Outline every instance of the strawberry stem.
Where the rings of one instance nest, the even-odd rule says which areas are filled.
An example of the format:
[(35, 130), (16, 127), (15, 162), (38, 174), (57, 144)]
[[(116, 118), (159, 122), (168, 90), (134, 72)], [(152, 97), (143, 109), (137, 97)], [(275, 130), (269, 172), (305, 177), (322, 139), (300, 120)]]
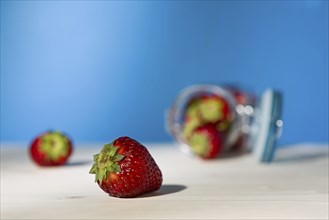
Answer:
[(113, 146), (113, 142), (109, 144), (105, 144), (99, 154), (94, 155), (94, 163), (89, 173), (91, 174), (95, 174), (95, 182), (97, 182), (101, 184), (104, 180), (106, 180), (110, 172), (111, 173), (116, 173), (121, 172), (121, 169), (119, 164), (117, 163), (120, 161), (124, 158), (124, 155), (117, 153), (118, 147)]
[(41, 141), (40, 150), (41, 152), (45, 153), (46, 159), (49, 160), (55, 161), (59, 159), (60, 157), (68, 155), (67, 154), (69, 149), (69, 143), (68, 138), (58, 131), (50, 131), (41, 137)]
[(191, 138), (189, 142), (189, 143), (191, 146), (192, 151), (196, 154), (202, 156), (204, 156), (209, 153), (208, 152), (210, 147), (209, 146), (210, 144), (208, 139), (206, 135), (197, 133), (194, 133)]

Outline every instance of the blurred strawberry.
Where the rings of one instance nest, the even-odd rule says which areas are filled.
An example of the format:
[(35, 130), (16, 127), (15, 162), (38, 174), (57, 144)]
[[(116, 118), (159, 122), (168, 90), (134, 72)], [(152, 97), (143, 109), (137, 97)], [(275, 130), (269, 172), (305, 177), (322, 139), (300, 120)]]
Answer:
[(232, 121), (232, 117), (231, 110), (227, 101), (223, 98), (217, 95), (202, 94), (198, 97), (193, 98), (187, 105), (185, 112), (183, 124), (183, 136), (186, 141), (191, 137), (193, 130), (202, 125), (208, 124), (210, 123), (216, 125), (216, 129), (221, 132), (224, 132), (228, 130), (230, 126)]
[(220, 120), (223, 120), (228, 112), (225, 106), (225, 102), (220, 98), (218, 96), (212, 95), (211, 96), (207, 96), (203, 97), (200, 101), (199, 107), (200, 115), (202, 119), (205, 123), (209, 122), (214, 123)]
[(29, 149), (30, 151), (30, 155), (33, 161), (37, 164), (41, 166), (57, 166), (65, 164), (70, 156), (72, 152), (73, 148), (71, 140), (67, 136), (62, 133), (58, 131), (48, 131), (36, 137), (32, 142)]
[(222, 150), (223, 140), (223, 135), (217, 131), (216, 127), (212, 124), (206, 124), (195, 129), (192, 134), (188, 142), (190, 146), (193, 153), (205, 159), (210, 159), (215, 158), (220, 154)]

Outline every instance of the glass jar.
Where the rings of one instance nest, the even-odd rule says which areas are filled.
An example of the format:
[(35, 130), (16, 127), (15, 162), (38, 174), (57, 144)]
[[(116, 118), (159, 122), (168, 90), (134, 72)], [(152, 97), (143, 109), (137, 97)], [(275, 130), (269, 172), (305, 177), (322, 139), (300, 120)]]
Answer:
[[(253, 152), (257, 157), (259, 161), (266, 162), (270, 162), (274, 155), (276, 139), (280, 136), (283, 123), (281, 119), (282, 103), (282, 96), (280, 92), (272, 89), (267, 89), (259, 98), (254, 94), (241, 90), (237, 87), (212, 85), (192, 85), (182, 90), (167, 113), (167, 129), (179, 145), (181, 150), (185, 153), (196, 155), (206, 158), (213, 158), (224, 157), (229, 155), (247, 152)], [(210, 154), (203, 154), (206, 146)], [(210, 151), (205, 143), (212, 146)]]

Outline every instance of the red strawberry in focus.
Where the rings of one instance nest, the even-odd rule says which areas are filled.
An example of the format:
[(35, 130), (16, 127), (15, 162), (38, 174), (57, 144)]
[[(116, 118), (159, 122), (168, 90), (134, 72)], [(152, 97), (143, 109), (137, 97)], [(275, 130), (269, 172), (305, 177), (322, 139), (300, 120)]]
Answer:
[(223, 142), (223, 138), (222, 134), (217, 131), (216, 127), (212, 124), (206, 124), (195, 129), (192, 134), (190, 139), (189, 140), (189, 144), (191, 147), (193, 153), (205, 159), (210, 159), (215, 158), (221, 153), (222, 149)]
[(146, 147), (135, 140), (128, 137), (120, 137), (109, 144), (105, 144), (99, 154), (94, 155), (94, 163), (90, 171), (91, 174), (95, 174), (96, 176), (95, 180), (103, 191), (107, 192), (110, 196), (127, 198), (130, 197), (135, 197), (142, 194), (158, 190), (161, 186), (162, 182), (162, 174), (158, 166)]
[(30, 155), (33, 161), (37, 164), (41, 166), (59, 166), (65, 164), (72, 153), (73, 147), (71, 140), (65, 135), (60, 132), (56, 131), (48, 131), (36, 137), (32, 142), (29, 149), (30, 151)]

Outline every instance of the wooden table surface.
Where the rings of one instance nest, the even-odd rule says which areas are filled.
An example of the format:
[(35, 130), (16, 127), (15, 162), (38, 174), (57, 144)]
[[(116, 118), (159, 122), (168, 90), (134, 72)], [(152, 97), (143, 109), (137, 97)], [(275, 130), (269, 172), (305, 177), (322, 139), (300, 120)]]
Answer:
[(41, 168), (33, 164), (29, 159), (26, 148), (18, 145), (1, 144), (1, 219), (328, 219), (328, 145), (297, 145), (280, 149), (277, 153), (275, 161), (270, 164), (259, 164), (251, 154), (211, 161), (205, 161), (185, 155), (176, 147), (170, 144), (145, 144), (155, 159), (163, 173), (164, 179), (163, 185), (159, 191), (136, 198), (128, 199), (113, 198), (104, 193), (94, 181), (94, 176), (88, 173), (92, 163), (92, 155), (98, 153), (103, 145), (94, 143), (88, 146), (76, 146), (74, 153), (68, 165), (58, 168)]

